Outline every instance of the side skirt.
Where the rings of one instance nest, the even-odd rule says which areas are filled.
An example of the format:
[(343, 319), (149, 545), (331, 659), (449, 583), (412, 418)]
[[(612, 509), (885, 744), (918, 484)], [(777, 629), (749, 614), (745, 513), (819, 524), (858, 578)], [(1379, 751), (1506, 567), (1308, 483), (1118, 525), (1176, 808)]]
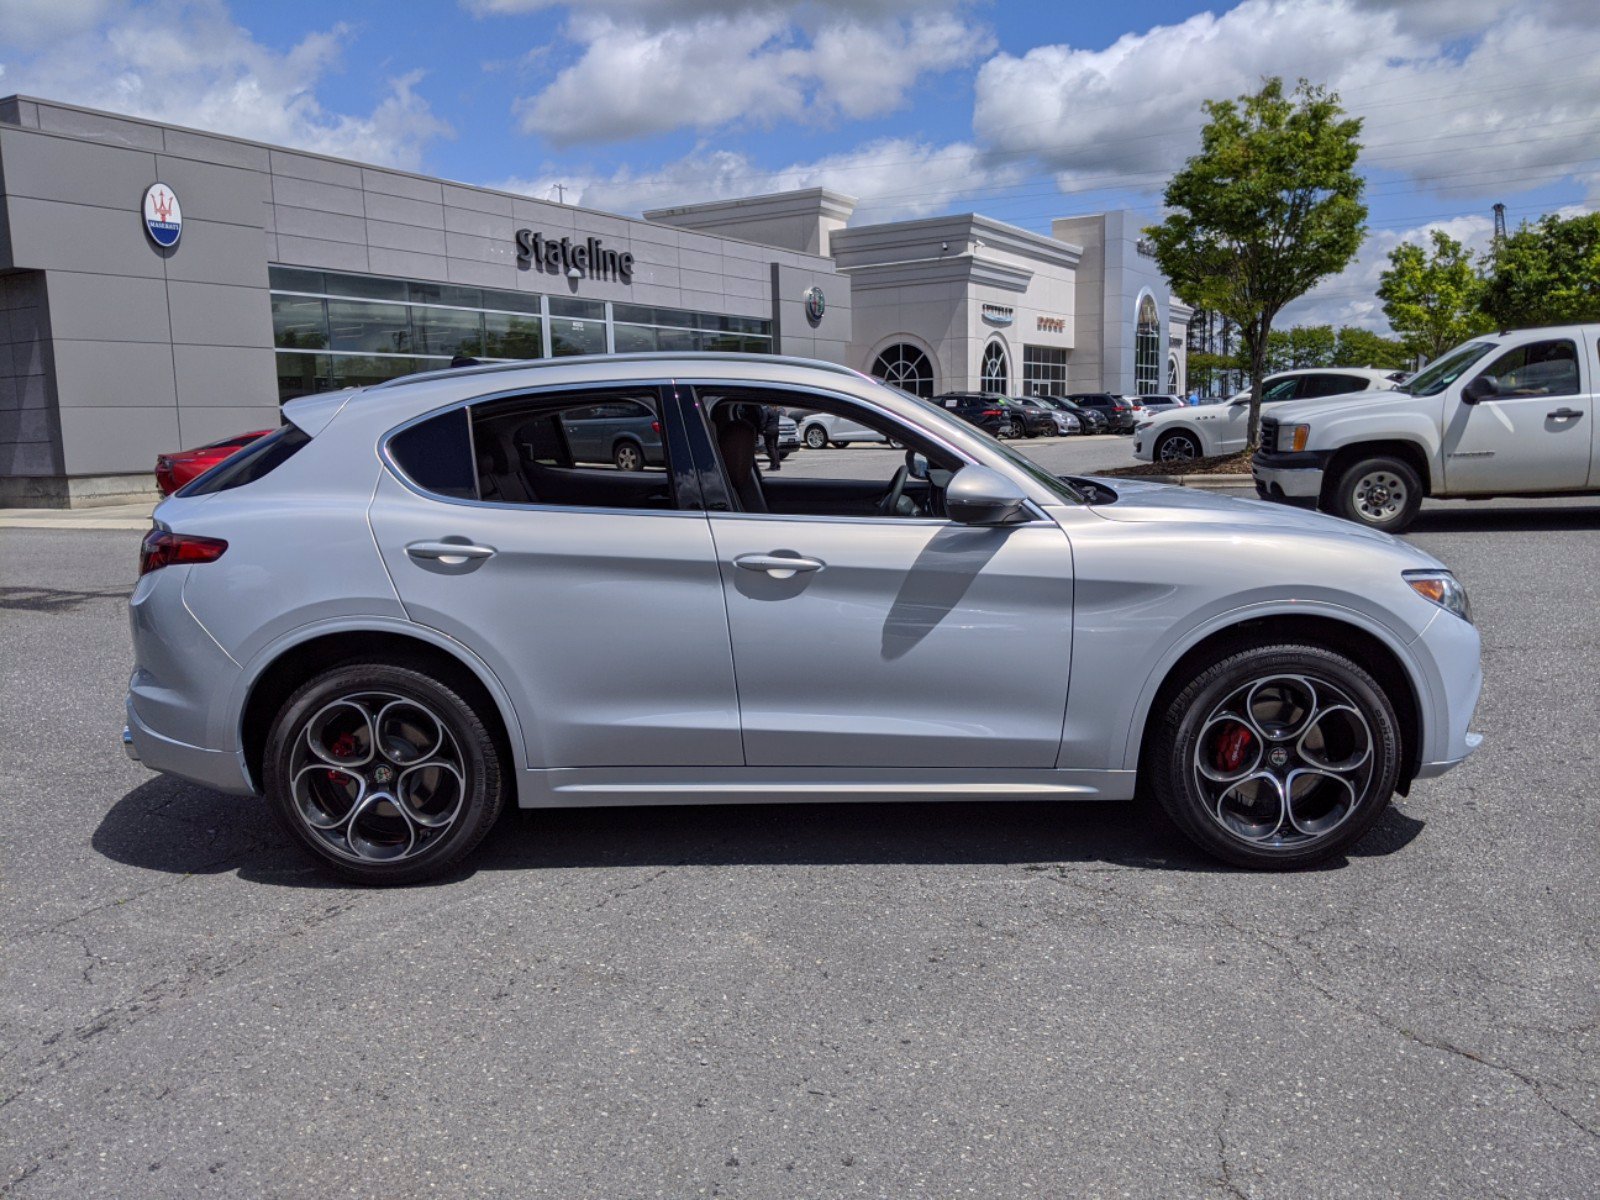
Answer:
[(682, 767), (628, 768), (593, 767), (526, 770), (520, 776), (518, 803), (523, 808), (584, 807), (647, 805), (1010, 800), (1125, 800), (1133, 798), (1136, 772), (1129, 770), (834, 768), (769, 767), (686, 768)]

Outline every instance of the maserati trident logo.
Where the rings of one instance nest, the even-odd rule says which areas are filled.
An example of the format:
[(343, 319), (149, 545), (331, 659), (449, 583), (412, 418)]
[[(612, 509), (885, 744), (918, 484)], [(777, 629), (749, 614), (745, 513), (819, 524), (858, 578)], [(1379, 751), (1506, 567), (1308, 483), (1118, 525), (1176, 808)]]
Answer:
[(147, 188), (143, 200), (143, 216), (147, 231), (154, 242), (165, 249), (178, 244), (182, 229), (182, 210), (175, 193), (167, 186), (158, 182)]

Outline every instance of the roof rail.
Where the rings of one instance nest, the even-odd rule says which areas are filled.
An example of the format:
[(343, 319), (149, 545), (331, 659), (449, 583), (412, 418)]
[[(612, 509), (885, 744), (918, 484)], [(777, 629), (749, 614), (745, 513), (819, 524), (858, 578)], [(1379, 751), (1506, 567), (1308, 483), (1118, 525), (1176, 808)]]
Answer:
[(860, 374), (853, 369), (838, 363), (795, 356), (719, 351), (654, 351), (648, 352), (571, 356), (519, 360), (440, 369), (401, 376), (370, 385), (363, 390), (372, 391), (439, 379), (496, 374), (536, 367), (547, 367), (619, 362), (694, 362), (717, 361), (754, 363), (772, 363), (813, 367), (853, 376)]

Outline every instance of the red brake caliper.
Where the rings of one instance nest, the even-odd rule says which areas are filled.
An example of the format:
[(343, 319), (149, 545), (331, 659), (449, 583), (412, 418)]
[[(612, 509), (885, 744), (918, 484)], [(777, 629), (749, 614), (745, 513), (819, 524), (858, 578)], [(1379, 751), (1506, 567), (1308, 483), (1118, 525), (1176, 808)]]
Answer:
[(1225, 772), (1235, 771), (1243, 764), (1254, 737), (1244, 725), (1236, 725), (1225, 732), (1216, 740), (1215, 763), (1218, 769)]
[[(348, 732), (338, 736), (328, 748), (332, 754), (340, 758), (345, 758), (353, 754), (356, 746), (354, 736)], [(330, 769), (327, 774), (329, 781), (338, 784), (344, 781), (344, 773), (336, 769)]]

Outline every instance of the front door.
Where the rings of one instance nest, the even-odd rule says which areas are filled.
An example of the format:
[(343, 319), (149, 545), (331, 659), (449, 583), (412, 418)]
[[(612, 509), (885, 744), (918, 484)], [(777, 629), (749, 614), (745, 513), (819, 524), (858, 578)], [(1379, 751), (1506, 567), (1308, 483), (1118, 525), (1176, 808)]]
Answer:
[[(1055, 765), (1061, 742), (1071, 651), (1073, 581), (1070, 548), (1063, 530), (1048, 520), (988, 529), (940, 520), (926, 489), (909, 489), (892, 515), (881, 510), (893, 488), (897, 457), (883, 468), (885, 478), (868, 477), (858, 451), (807, 451), (808, 479), (773, 477), (762, 482), (764, 513), (731, 492), (730, 507), (748, 511), (711, 512), (710, 527), (721, 574), (736, 673), (746, 762), (751, 766), (1051, 768)], [(911, 447), (920, 444), (916, 431), (869, 411), (848, 415)], [(718, 398), (702, 393), (701, 409), (713, 411)], [(838, 477), (829, 479), (824, 456), (837, 463)]]
[[(688, 457), (668, 438), (663, 464), (616, 454), (616, 439), (660, 419), (659, 391), (652, 387), (618, 387), (606, 392), (550, 393), (488, 401), (470, 409), (476, 480), (452, 496), (433, 495), (417, 478), (466, 430), (458, 410), (413, 428), (420, 458), (410, 486), (386, 471), (369, 510), (377, 543), (409, 618), (453, 637), (486, 662), (507, 689), (519, 714), (531, 767), (740, 765), (743, 759), (720, 573), (705, 515), (691, 479), (678, 476)], [(390, 457), (404, 468), (403, 433), (389, 443)], [(596, 412), (603, 408), (610, 436), (595, 437)]]
[(1594, 415), (1594, 386), (1583, 382), (1586, 374), (1575, 342), (1569, 338), (1529, 341), (1504, 352), (1479, 374), (1494, 379), (1499, 393), (1472, 406), (1458, 400), (1464, 381), (1453, 387), (1444, 402), (1442, 449), (1446, 489), (1453, 495), (1494, 494), (1522, 491), (1548, 492), (1585, 489), (1589, 477)]

